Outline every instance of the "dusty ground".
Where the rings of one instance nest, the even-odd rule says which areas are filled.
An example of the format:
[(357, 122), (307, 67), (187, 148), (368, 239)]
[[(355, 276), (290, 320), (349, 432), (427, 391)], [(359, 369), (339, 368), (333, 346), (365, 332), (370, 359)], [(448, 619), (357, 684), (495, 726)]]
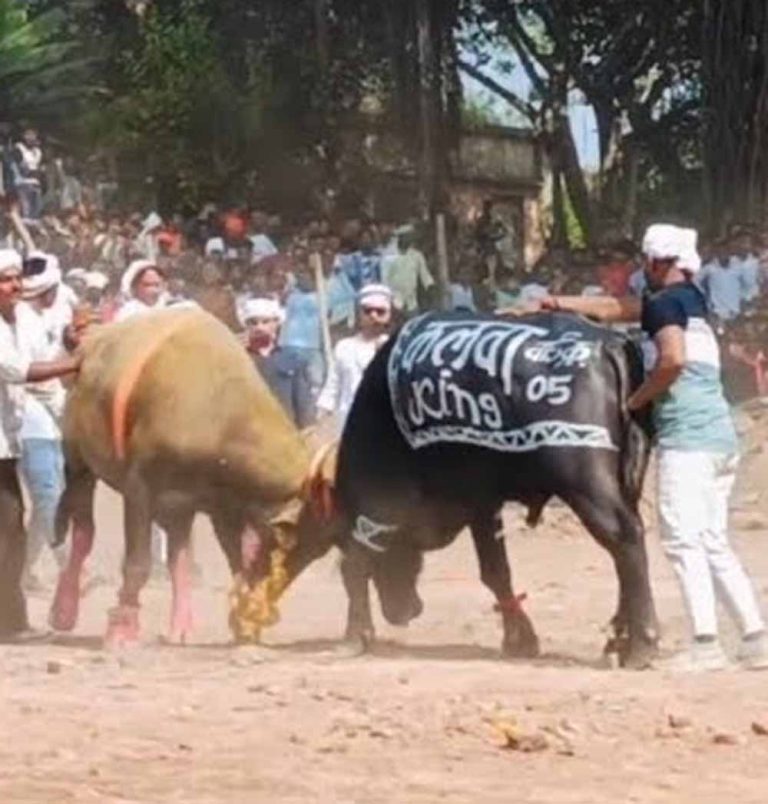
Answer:
[[(754, 733), (753, 722), (768, 728), (768, 674), (731, 671), (704, 677), (674, 677), (657, 672), (633, 673), (598, 668), (603, 628), (615, 605), (614, 576), (603, 552), (555, 509), (537, 532), (520, 531), (514, 512), (507, 518), (518, 589), (529, 592), (528, 607), (542, 638), (545, 657), (536, 663), (504, 663), (496, 657), (501, 632), (488, 595), (478, 582), (469, 540), (463, 537), (449, 550), (430, 557), (422, 586), (427, 611), (404, 635), (381, 630), (399, 643), (383, 645), (376, 656), (357, 660), (337, 660), (327, 652), (343, 627), (344, 603), (335, 557), (313, 567), (284, 600), (282, 623), (267, 634), (271, 652), (227, 647), (224, 564), (204, 522), (197, 523), (197, 547), (206, 575), (196, 593), (200, 645), (186, 648), (166, 648), (155, 641), (166, 625), (169, 593), (166, 583), (155, 583), (145, 592), (143, 619), (148, 646), (120, 657), (102, 652), (98, 644), (115, 586), (98, 587), (86, 598), (79, 631), (57, 646), (0, 647), (0, 801), (7, 802), (255, 802), (259, 801), (406, 802), (611, 802), (755, 803), (768, 801), (768, 737)], [(652, 529), (650, 537), (657, 603), (665, 628), (665, 646), (672, 649), (685, 632), (680, 601)], [(119, 506), (112, 495), (100, 494), (98, 549), (91, 568), (114, 578), (121, 549)], [(768, 598), (768, 554), (765, 530), (746, 513), (736, 540), (764, 597)], [(43, 624), (48, 601), (43, 597), (32, 600), (33, 621)], [(520, 738), (532, 752), (503, 748), (504, 732)]]

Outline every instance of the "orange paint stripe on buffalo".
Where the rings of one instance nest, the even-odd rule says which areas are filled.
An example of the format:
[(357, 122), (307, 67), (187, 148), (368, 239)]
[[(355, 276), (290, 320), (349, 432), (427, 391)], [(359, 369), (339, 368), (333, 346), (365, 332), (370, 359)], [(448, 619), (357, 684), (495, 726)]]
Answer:
[[(80, 571), (93, 543), (93, 494), (97, 478), (124, 494), (126, 550), (123, 583), (116, 608), (112, 610), (106, 640), (115, 645), (137, 639), (139, 594), (150, 572), (150, 533), (153, 520), (167, 532), (173, 592), (170, 640), (185, 641), (191, 628), (187, 567), (190, 527), (196, 511), (207, 513), (237, 581), (232, 624), (238, 638), (257, 640), (261, 626), (274, 617), (274, 601), (286, 584), (284, 565), (291, 538), (284, 533), (266, 542), (262, 537), (275, 514), (282, 530), (287, 530), (285, 511), (296, 507), (310, 467), (310, 455), (300, 435), (260, 377), (240, 343), (225, 326), (202, 310), (165, 310), (96, 329), (86, 337), (81, 371), (69, 394), (63, 425), (66, 466), (66, 487), (57, 518), (57, 531), (62, 538), (71, 522), (73, 529), (70, 561), (61, 574), (51, 613), (51, 625), (64, 631), (74, 628), (77, 616)], [(240, 548), (243, 541), (251, 546), (248, 552)]]

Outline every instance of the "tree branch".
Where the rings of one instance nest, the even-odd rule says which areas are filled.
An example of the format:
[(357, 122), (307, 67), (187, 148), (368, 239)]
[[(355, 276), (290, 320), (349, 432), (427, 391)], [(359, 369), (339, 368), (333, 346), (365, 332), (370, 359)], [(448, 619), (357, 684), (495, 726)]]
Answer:
[(534, 106), (506, 88), (474, 66), (462, 59), (458, 59), (458, 66), (460, 70), (509, 103), (514, 109), (522, 114), (533, 123), (536, 123), (537, 115), (537, 111)]

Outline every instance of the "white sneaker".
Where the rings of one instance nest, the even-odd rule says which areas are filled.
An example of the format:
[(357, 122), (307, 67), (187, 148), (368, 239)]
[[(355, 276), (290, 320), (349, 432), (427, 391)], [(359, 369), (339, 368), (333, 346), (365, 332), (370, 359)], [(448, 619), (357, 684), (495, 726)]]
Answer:
[(674, 673), (701, 673), (718, 671), (727, 669), (732, 665), (718, 641), (702, 643), (698, 642), (693, 642), (688, 650), (668, 658), (654, 662), (653, 668)]
[(754, 670), (768, 670), (768, 639), (765, 634), (756, 639), (742, 640), (737, 656), (737, 660), (745, 669)]

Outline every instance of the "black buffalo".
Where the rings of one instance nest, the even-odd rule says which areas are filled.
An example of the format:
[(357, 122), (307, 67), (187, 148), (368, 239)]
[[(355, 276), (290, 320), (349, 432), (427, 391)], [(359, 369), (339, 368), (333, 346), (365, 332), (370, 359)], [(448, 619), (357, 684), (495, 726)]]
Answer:
[[(336, 533), (343, 551), (342, 574), (349, 600), (347, 639), (364, 644), (373, 638), (368, 583), (374, 581), (387, 621), (403, 625), (420, 613), (422, 605), (415, 589), (424, 551), (445, 547), (468, 525), (478, 556), (482, 581), (494, 594), (503, 617), (503, 650), (506, 655), (535, 656), (539, 648), (536, 633), (514, 592), (504, 542), (500, 537), (500, 510), (505, 501), (517, 501), (527, 506), (534, 524), (549, 499), (556, 496), (570, 506), (596, 540), (613, 556), (620, 594), (612, 641), (625, 665), (646, 665), (656, 645), (656, 626), (639, 503), (649, 452), (649, 430), (644, 419), (628, 413), (627, 398), (642, 380), (642, 361), (637, 347), (628, 338), (577, 317), (561, 314), (541, 314), (508, 321), (460, 313), (424, 315), (409, 322), (377, 355), (364, 376), (345, 428), (339, 452), (335, 494), (342, 525)], [(297, 550), (297, 568), (305, 563)]]

